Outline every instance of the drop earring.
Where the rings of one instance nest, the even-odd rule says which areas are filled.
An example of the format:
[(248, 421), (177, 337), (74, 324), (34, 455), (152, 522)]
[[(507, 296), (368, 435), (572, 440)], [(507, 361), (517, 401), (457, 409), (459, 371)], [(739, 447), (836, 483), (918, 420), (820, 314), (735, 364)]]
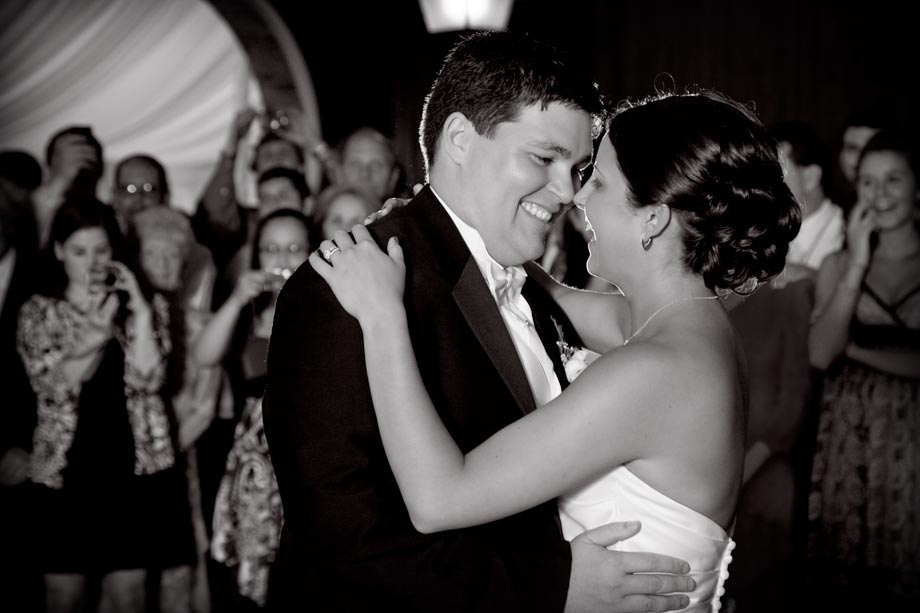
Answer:
[(641, 238), (641, 244), (642, 248), (646, 251), (650, 250), (653, 240), (652, 238), (647, 236), (643, 234)]

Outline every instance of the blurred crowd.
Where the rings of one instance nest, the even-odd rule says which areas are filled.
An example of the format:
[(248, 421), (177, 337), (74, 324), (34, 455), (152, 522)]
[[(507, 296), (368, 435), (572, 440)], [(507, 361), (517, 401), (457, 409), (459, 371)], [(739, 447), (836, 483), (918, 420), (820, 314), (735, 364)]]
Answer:
[[(284, 516), (262, 426), (261, 398), (275, 303), (285, 281), (326, 237), (362, 221), (391, 197), (408, 198), (406, 174), (389, 137), (371, 126), (358, 127), (334, 147), (309, 147), (297, 124), (246, 109), (239, 112), (207, 185), (189, 215), (171, 201), (167, 170), (152, 151), (117, 161), (108, 203), (100, 200), (105, 148), (89, 126), (69, 126), (50, 136), (42, 162), (24, 151), (0, 150), (0, 367), (4, 381), (0, 428), (0, 595), (15, 611), (253, 611), (261, 607)], [(745, 479), (734, 536), (738, 544), (728, 589), (738, 611), (784, 610), (797, 593), (834, 593), (841, 603), (873, 594), (872, 610), (920, 596), (920, 242), (916, 150), (891, 119), (861, 110), (841, 128), (836, 157), (805, 123), (785, 122), (772, 126), (789, 187), (803, 207), (804, 221), (780, 277), (749, 295), (732, 297), (731, 316), (747, 354), (751, 390)], [(575, 287), (605, 292), (613, 288), (586, 272), (588, 230), (578, 209), (570, 209), (553, 228), (541, 263), (556, 279)], [(247, 203), (234, 176), (245, 157), (257, 202)], [(307, 179), (307, 157), (321, 159), (324, 174), (313, 190)], [(264, 135), (250, 152), (246, 136), (255, 121)]]

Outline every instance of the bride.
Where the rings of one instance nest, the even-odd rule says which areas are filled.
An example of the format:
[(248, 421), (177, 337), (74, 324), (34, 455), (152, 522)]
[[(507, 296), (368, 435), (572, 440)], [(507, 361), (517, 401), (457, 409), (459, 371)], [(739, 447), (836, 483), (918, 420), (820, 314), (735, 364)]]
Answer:
[(657, 551), (688, 561), (697, 587), (690, 595), (690, 610), (717, 610), (733, 544), (729, 535), (741, 481), (746, 392), (740, 347), (717, 293), (764, 280), (782, 270), (788, 245), (799, 229), (800, 209), (784, 184), (775, 144), (749, 109), (715, 92), (660, 95), (619, 108), (596, 147), (591, 178), (574, 197), (591, 230), (589, 273), (618, 285), (624, 294), (593, 294), (557, 285), (536, 265), (526, 269), (546, 285), (592, 349), (602, 354), (560, 396), (510, 425), (464, 456), (441, 423), (423, 384), (412, 349), (402, 297), (406, 275), (402, 249), (393, 238), (382, 253), (363, 225), (334, 236), (339, 249), (328, 263), (315, 252), (309, 262), (329, 284), (344, 308), (360, 322), (364, 338), (367, 372), (384, 447), (414, 525), (421, 532), (442, 531), (494, 521), (556, 497), (566, 538), (613, 521), (639, 520), (642, 527), (638, 535), (615, 546), (634, 551)]

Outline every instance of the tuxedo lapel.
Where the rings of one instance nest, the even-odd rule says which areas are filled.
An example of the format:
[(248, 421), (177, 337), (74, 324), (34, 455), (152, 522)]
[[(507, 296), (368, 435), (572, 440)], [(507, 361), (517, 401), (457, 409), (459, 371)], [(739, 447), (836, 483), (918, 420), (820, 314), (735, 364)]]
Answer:
[(424, 234), (429, 237), (432, 256), (440, 273), (448, 282), (453, 284), (452, 296), (469, 327), (489, 357), (493, 365), (523, 412), (527, 413), (535, 409), (535, 402), (524, 369), (494, 298), (490, 292), (480, 270), (452, 220), (430, 189), (426, 186), (406, 208), (414, 209), (412, 213), (420, 223)]
[(503, 319), (492, 296), (488, 291), (479, 268), (474, 259), (470, 257), (453, 291), (453, 297), (469, 326), (489, 356), (493, 364), (524, 413), (528, 413), (535, 409), (535, 402), (524, 369)]

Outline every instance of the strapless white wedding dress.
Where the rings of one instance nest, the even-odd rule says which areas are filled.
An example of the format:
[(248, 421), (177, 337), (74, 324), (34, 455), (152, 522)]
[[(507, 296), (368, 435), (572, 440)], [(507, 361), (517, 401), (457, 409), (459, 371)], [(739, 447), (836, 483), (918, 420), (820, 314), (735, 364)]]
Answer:
[(611, 522), (639, 520), (642, 525), (640, 532), (632, 538), (614, 545), (611, 550), (660, 553), (684, 560), (691, 566), (690, 576), (698, 583), (696, 589), (689, 594), (690, 604), (684, 611), (718, 611), (721, 607), (720, 598), (724, 593), (724, 583), (728, 576), (728, 568), (735, 543), (723, 528), (707, 517), (673, 500), (645, 483), (623, 465), (588, 485), (559, 499), (559, 513), (564, 536), (569, 541), (586, 530)]

